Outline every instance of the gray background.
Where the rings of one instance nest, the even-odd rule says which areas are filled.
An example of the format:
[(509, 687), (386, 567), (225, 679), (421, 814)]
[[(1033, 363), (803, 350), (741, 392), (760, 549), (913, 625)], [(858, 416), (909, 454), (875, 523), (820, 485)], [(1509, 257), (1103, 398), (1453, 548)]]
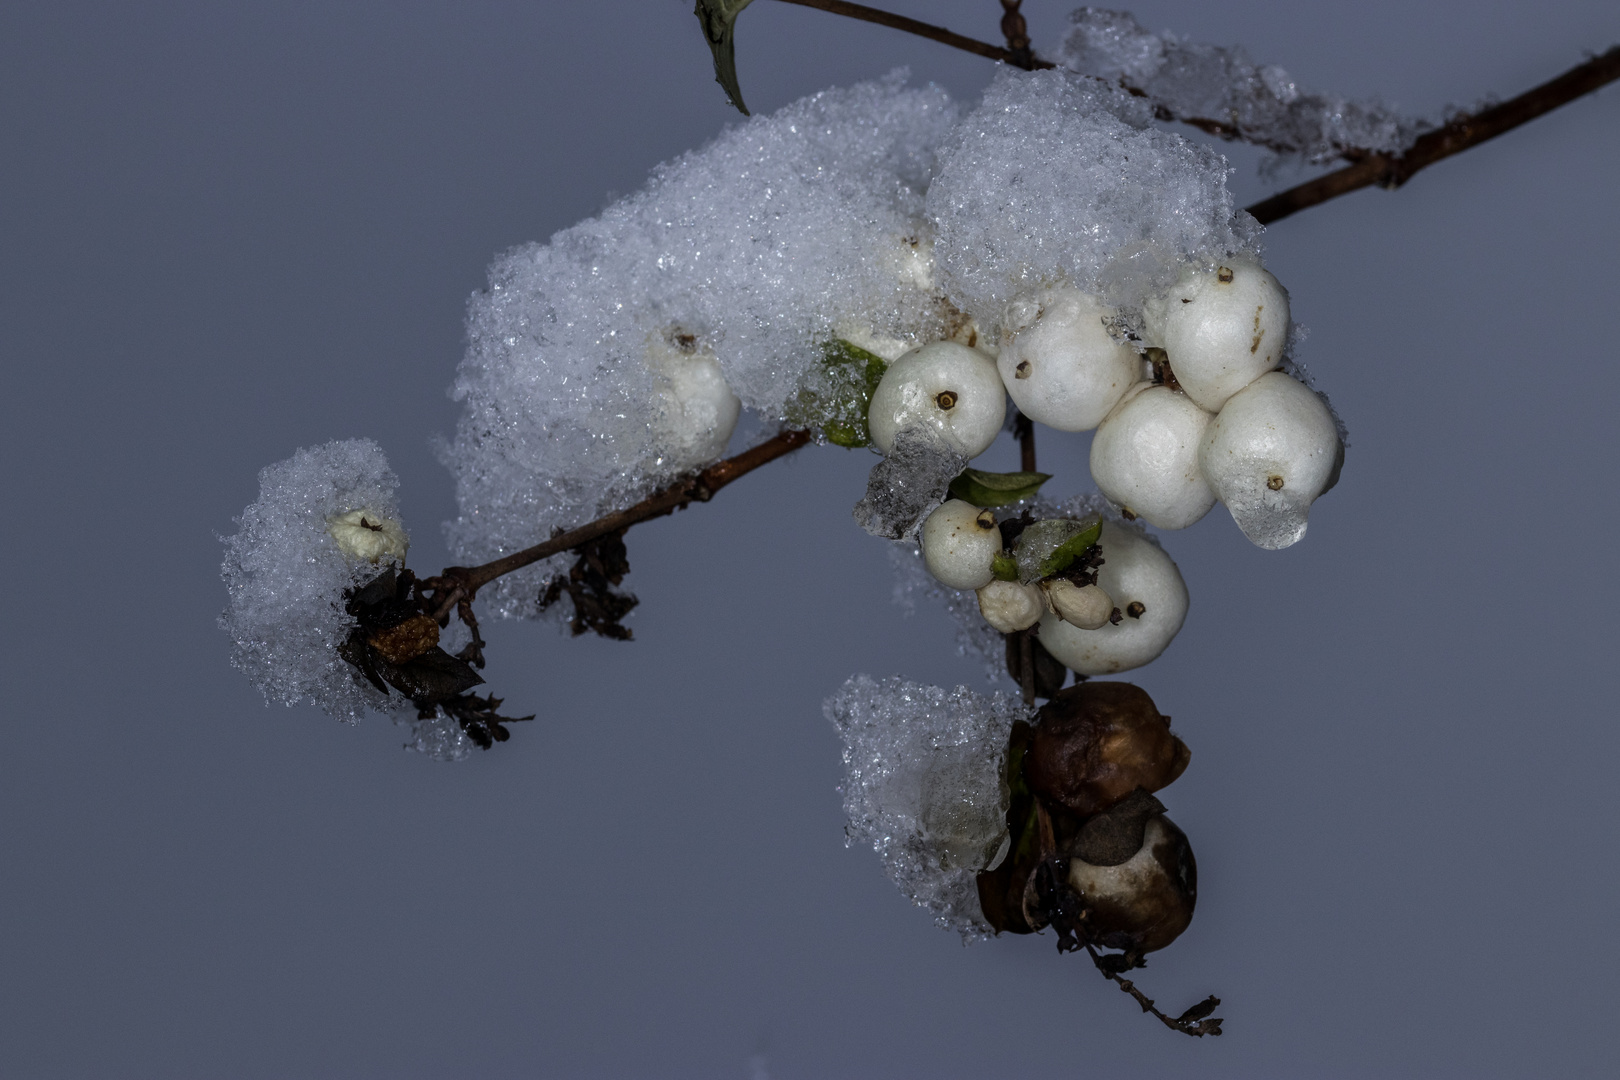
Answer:
[[(0, 348), (3, 352), (4, 740), (0, 760), (0, 1072), (7, 1076), (536, 1076), (807, 1077), (1596, 1075), (1614, 1068), (1616, 783), (1616, 314), (1620, 92), (1612, 89), (1426, 173), (1400, 193), (1362, 192), (1276, 226), (1268, 256), (1312, 332), (1303, 354), (1353, 430), (1344, 483), (1319, 505), (1308, 540), (1281, 554), (1251, 549), (1220, 510), (1168, 542), (1193, 590), (1192, 615), (1171, 651), (1139, 676), (1194, 748), (1194, 766), (1164, 797), (1196, 845), (1204, 886), (1195, 925), (1142, 978), (1173, 1009), (1217, 991), (1230, 1033), (1198, 1042), (1164, 1031), (1047, 936), (963, 948), (893, 890), (870, 852), (842, 847), (838, 749), (819, 702), (853, 671), (983, 685), (941, 614), (895, 609), (884, 551), (848, 520), (870, 458), (830, 448), (805, 452), (726, 491), (716, 503), (634, 531), (635, 643), (566, 640), (544, 625), (492, 625), (491, 686), (540, 718), (498, 751), (449, 767), (400, 751), (401, 731), (265, 706), (226, 661), (217, 537), (256, 494), (256, 470), (306, 444), (363, 434), (382, 441), (400, 475), (416, 567), (437, 568), (452, 491), (427, 442), (451, 427), (462, 308), (494, 252), (573, 223), (730, 122), (686, 1), (12, 5), (0, 9)], [(1526, 88), (1620, 38), (1615, 4), (1165, 2), (1136, 5), (1145, 25), (1248, 48), (1312, 86), (1385, 98), (1424, 113)], [(742, 18), (741, 78), (757, 111), (904, 64), (969, 99), (989, 80), (989, 62), (893, 32), (763, 0)], [(892, 0), (895, 8), (994, 39), (993, 0)], [(1040, 450), (1059, 494), (1086, 487), (1085, 438), (1046, 436)], [(1067, 4), (1029, 0), (1036, 42), (1054, 42)], [(1270, 191), (1238, 148), (1240, 199)]]

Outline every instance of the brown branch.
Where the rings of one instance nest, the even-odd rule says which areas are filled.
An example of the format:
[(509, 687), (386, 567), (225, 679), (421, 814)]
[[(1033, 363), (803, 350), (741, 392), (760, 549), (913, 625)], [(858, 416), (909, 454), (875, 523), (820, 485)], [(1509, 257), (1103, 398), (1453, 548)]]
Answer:
[(1513, 129), (1620, 78), (1620, 46), (1616, 46), (1565, 73), (1510, 100), (1476, 113), (1458, 116), (1445, 125), (1418, 138), (1411, 148), (1399, 155), (1374, 154), (1348, 166), (1291, 188), (1249, 207), (1247, 211), (1263, 224), (1269, 224), (1296, 212), (1358, 189), (1375, 185), (1393, 189), (1405, 184), (1419, 170)]
[(1095, 965), (1104, 976), (1117, 984), (1121, 990), (1131, 995), (1144, 1011), (1153, 1015), (1169, 1028), (1196, 1037), (1221, 1035), (1221, 1019), (1210, 1017), (1210, 1013), (1220, 1005), (1220, 999), (1212, 995), (1190, 1008), (1179, 1017), (1172, 1018), (1157, 1008), (1154, 1002), (1135, 986), (1134, 982), (1108, 966), (1090, 942), (1083, 942)]
[(843, 0), (781, 0), (781, 2), (795, 4), (893, 28), (988, 58), (1030, 70), (1054, 68), (1054, 64), (1029, 55), (1026, 47), (1023, 54), (950, 31), (918, 20)]
[(679, 480), (629, 508), (612, 513), (570, 531), (560, 533), (539, 544), (477, 567), (451, 567), (425, 584), (449, 590), (440, 601), (440, 610), (445, 614), (464, 598), (470, 601), (483, 586), (508, 573), (644, 521), (674, 512), (694, 502), (705, 502), (732, 481), (807, 444), (813, 436), (807, 431), (790, 429), (742, 453), (711, 466), (693, 476)]

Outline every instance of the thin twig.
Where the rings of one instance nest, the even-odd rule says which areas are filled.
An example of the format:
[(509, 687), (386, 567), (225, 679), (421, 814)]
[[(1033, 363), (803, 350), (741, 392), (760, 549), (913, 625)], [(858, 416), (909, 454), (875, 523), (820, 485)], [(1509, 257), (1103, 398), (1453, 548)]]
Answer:
[(1008, 49), (959, 34), (918, 20), (843, 0), (781, 0), (781, 2), (796, 4), (896, 29), (982, 56), (1029, 70), (1052, 68), (1056, 65), (1027, 54), (1022, 57)]
[(1620, 46), (1615, 46), (1579, 66), (1510, 100), (1475, 114), (1458, 116), (1445, 125), (1418, 138), (1411, 148), (1399, 155), (1374, 154), (1358, 162), (1279, 193), (1248, 208), (1248, 212), (1265, 225), (1304, 209), (1366, 186), (1400, 187), (1421, 169), (1502, 134), (1620, 78)]
[[(722, 488), (742, 476), (807, 444), (813, 436), (807, 431), (790, 429), (742, 453), (718, 463), (693, 476), (677, 481), (629, 508), (612, 513), (572, 530), (558, 534), (539, 544), (479, 566), (446, 568), (440, 578), (451, 580), (470, 600), (481, 587), (507, 574), (605, 535), (653, 518), (669, 514), (694, 502), (706, 502)], [(445, 613), (460, 599), (447, 596), (440, 606)]]
[(1099, 971), (1136, 1000), (1144, 1012), (1151, 1013), (1169, 1028), (1196, 1037), (1207, 1035), (1219, 1036), (1222, 1032), (1220, 1018), (1206, 1018), (1220, 1003), (1220, 999), (1212, 995), (1190, 1009), (1179, 1018), (1172, 1018), (1157, 1008), (1154, 1002), (1135, 986), (1134, 982), (1108, 967), (1092, 944), (1088, 941), (1082, 943)]

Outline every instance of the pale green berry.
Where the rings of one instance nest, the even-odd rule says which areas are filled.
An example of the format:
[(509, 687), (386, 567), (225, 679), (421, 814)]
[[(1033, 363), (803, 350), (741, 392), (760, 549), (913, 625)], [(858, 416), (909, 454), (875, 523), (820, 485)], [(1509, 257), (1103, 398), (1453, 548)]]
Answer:
[(1023, 416), (1061, 431), (1083, 431), (1096, 427), (1141, 375), (1142, 359), (1133, 349), (1113, 339), (1106, 326), (1115, 313), (1090, 294), (1064, 287), (1013, 300), (1004, 315), (997, 367), (1008, 392)]
[(871, 440), (883, 453), (891, 453), (898, 431), (920, 429), (937, 436), (945, 446), (971, 459), (981, 453), (994, 441), (1005, 420), (1006, 397), (994, 362), (981, 351), (954, 342), (938, 341), (910, 350), (887, 368), (872, 397), (868, 415)]
[(1212, 268), (1186, 272), (1173, 288), (1144, 305), (1145, 339), (1165, 349), (1179, 385), (1193, 401), (1207, 411), (1218, 412), (1232, 395), (1281, 363), (1290, 323), (1288, 295), (1276, 279), (1251, 258), (1233, 258)]
[(1166, 387), (1138, 384), (1098, 427), (1091, 444), (1090, 467), (1093, 479), (1104, 496), (1162, 530), (1184, 528), (1204, 517), (1216, 500), (1200, 469), (1198, 457), (1200, 441), (1213, 416), (1186, 397)]
[(920, 538), (925, 567), (939, 581), (951, 589), (978, 590), (993, 579), (993, 560), (1002, 549), (1002, 538), (993, 513), (959, 499), (951, 499), (934, 510), (924, 522)]

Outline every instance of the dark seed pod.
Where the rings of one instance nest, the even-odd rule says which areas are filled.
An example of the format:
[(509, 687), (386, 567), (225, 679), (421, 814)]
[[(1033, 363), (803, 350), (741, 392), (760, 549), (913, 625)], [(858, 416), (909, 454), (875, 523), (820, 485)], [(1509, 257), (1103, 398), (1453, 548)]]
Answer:
[[(1069, 847), (1068, 885), (1081, 899), (1085, 926), (1090, 936), (1105, 947), (1148, 952), (1164, 948), (1189, 926), (1196, 902), (1196, 864), (1186, 836), (1161, 812), (1152, 812), (1158, 801), (1142, 792), (1142, 799), (1127, 799), (1113, 810), (1093, 819)], [(1141, 841), (1130, 857), (1112, 865), (1089, 862), (1080, 853), (1113, 858), (1120, 834), (1140, 829)], [(1085, 835), (1095, 825), (1115, 816), (1120, 819), (1102, 831), (1110, 834), (1101, 846), (1096, 842), (1103, 837)]]
[(1161, 715), (1146, 692), (1131, 683), (1086, 681), (1056, 692), (1039, 713), (1023, 769), (1032, 792), (1085, 818), (1107, 809), (1140, 787), (1149, 793), (1164, 788), (1182, 774), (1190, 759), (1190, 750), (1170, 730), (1168, 717)]

